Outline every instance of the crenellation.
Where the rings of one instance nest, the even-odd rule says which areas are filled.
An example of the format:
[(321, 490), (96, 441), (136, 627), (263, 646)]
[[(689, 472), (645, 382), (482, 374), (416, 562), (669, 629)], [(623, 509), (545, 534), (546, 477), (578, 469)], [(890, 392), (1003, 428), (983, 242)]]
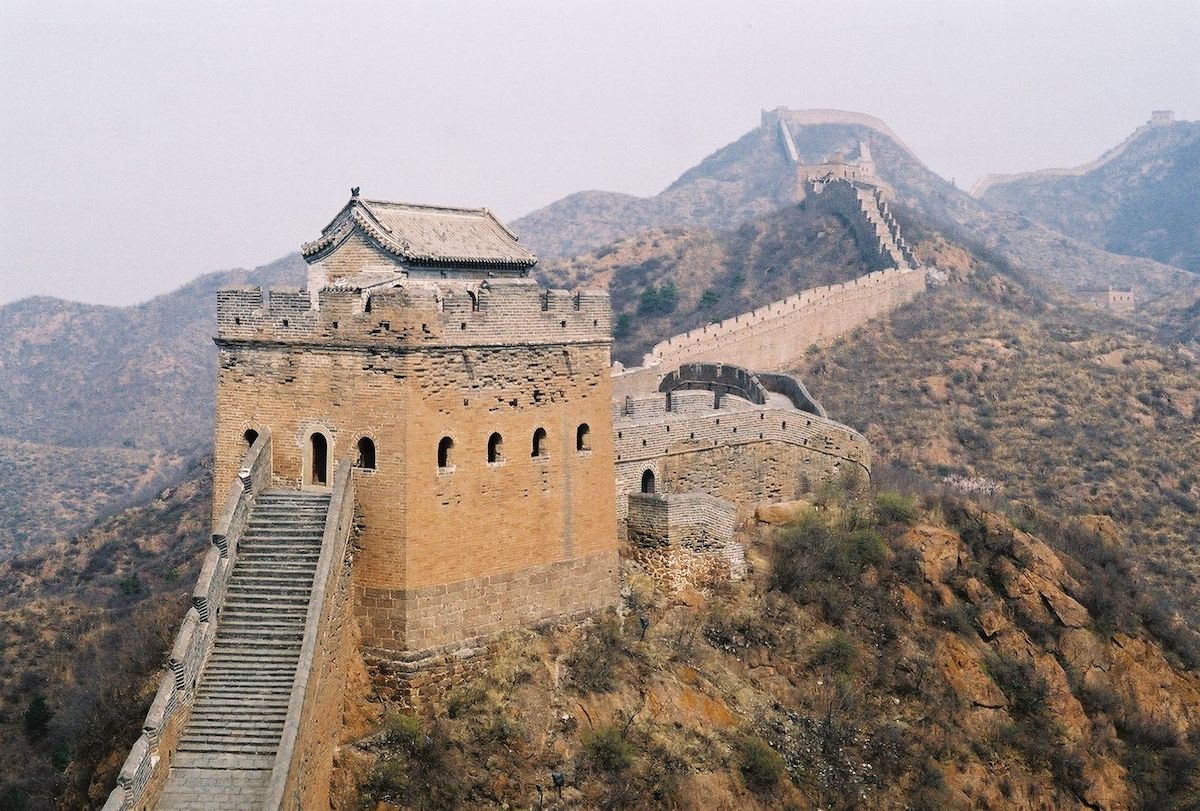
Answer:
[(398, 283), (393, 287), (367, 291), (328, 288), (319, 292), (315, 308), (304, 291), (271, 291), (265, 305), (257, 288), (240, 288), (221, 291), (218, 296), (218, 341), (275, 341), (335, 345), (418, 346), (436, 344), (460, 346), (536, 344), (552, 340), (567, 343), (609, 343), (611, 312), (606, 293), (593, 291), (543, 290), (530, 280), (485, 280), (473, 289), (459, 285), (424, 282)]

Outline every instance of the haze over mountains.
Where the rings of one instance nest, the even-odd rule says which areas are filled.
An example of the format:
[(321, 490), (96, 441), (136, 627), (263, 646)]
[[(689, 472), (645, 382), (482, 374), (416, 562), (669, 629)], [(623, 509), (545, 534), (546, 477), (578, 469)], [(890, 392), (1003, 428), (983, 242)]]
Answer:
[[(870, 439), (882, 457), (933, 482), (947, 476), (990, 488), (1030, 509), (1074, 515), (1104, 541), (1071, 549), (1080, 598), (1111, 633), (1156, 638), (1141, 654), (1124, 650), (1120, 700), (1080, 688), (1085, 715), (1060, 668), (1054, 698), (1080, 736), (1115, 727), (1095, 757), (1116, 797), (1125, 779), (1146, 797), (1170, 794), (1171, 759), (1187, 742), (1162, 732), (1156, 745), (1138, 709), (1200, 656), (1194, 634), (1178, 624), (1175, 604), (1139, 592), (1132, 570), (1192, 607), (1200, 602), (1200, 481), (1193, 473), (1200, 409), (1196, 332), (1199, 278), (1183, 271), (1190, 246), (1175, 220), (1193, 174), (1191, 124), (1137, 144), (1095, 176), (999, 187), (977, 200), (931, 172), (878, 122), (815, 123), (797, 116), (792, 133), (806, 163), (857, 153), (859, 140), (868, 142), (880, 174), (898, 193), (897, 215), (921, 258), (962, 279), (797, 361), (797, 369), (818, 398)], [(0, 682), (0, 740), (20, 740), (8, 759), (37, 758), (39, 779), (56, 780), (61, 751), (26, 746), (18, 730), (24, 682), (60, 678), (49, 698), (64, 712), (48, 741), (65, 748), (83, 740), (67, 773), (74, 801), (104, 795), (117, 764), (103, 745), (123, 731), (136, 734), (158, 659), (104, 624), (142, 617), (162, 649), (187, 599), (206, 531), (209, 471), (199, 462), (210, 450), (213, 406), (215, 290), (226, 284), (299, 285), (305, 266), (296, 254), (255, 270), (217, 272), (137, 307), (109, 309), (38, 297), (0, 307), (0, 472), (0, 615), (21, 643), (9, 645)], [(545, 258), (536, 271), (557, 285), (601, 284), (612, 292), (618, 332), (614, 355), (631, 363), (656, 339), (766, 303), (797, 290), (858, 276), (866, 267), (844, 222), (791, 206), (791, 172), (774, 131), (757, 128), (703, 160), (655, 198), (592, 191), (572, 195), (513, 223), (514, 230)], [(1054, 618), (1029, 623), (1015, 608), (1027, 595), (981, 570), (962, 571), (936, 585), (917, 570), (903, 575), (921, 596), (905, 622), (933, 635), (954, 627), (973, 643), (996, 604), (1015, 619), (1047, 669), (1056, 661), (1052, 648), (1074, 663), (1094, 654), (1070, 646)], [(1149, 305), (1135, 322), (1084, 308), (1069, 295), (1077, 284), (1133, 286)], [(995, 534), (980, 541), (970, 523), (939, 528), (1008, 574)], [(948, 713), (941, 719), (960, 746), (1024, 757)], [(874, 644), (873, 596), (854, 599), (847, 631), (863, 651)], [(1019, 797), (1051, 780), (1032, 759), (1018, 781)], [(752, 630), (731, 615), (722, 621), (732, 637), (752, 646)], [(93, 519), (134, 502), (143, 505), (73, 534)], [(1105, 201), (1103, 218), (1087, 219), (1089, 193)], [(95, 671), (123, 669), (129, 679), (96, 680)], [(695, 611), (679, 622), (694, 626), (712, 619)], [(988, 684), (978, 661), (961, 668)], [(891, 713), (892, 687), (875, 685)], [(1003, 648), (1013, 637), (1000, 635), (985, 644)], [(1120, 760), (1124, 744), (1142, 760)], [(982, 783), (997, 776), (976, 763)], [(978, 684), (957, 684), (965, 698)]]
[(1021, 213), (1051, 228), (1109, 252), (1145, 257), (1200, 274), (1200, 122), (1175, 122), (1142, 128), (1124, 144), (1116, 156), (1089, 171), (1073, 175), (1060, 170), (1037, 172), (989, 184), (981, 199), (999, 208)]
[[(214, 273), (145, 304), (126, 308), (91, 306), (47, 298), (28, 299), (0, 307), (0, 457), (5, 461), (0, 504), (0, 556), (69, 532), (95, 517), (156, 491), (211, 442), (214, 291), (226, 283), (302, 284), (303, 263), (293, 255), (256, 270)], [(815, 223), (794, 212), (778, 214), (792, 200), (792, 172), (774, 127), (759, 126), (701, 161), (654, 198), (637, 198), (610, 192), (579, 192), (519, 219), (511, 227), (544, 258), (538, 272), (557, 284), (587, 283), (593, 276), (610, 284), (618, 316), (626, 315), (615, 353), (628, 362), (660, 337), (754, 307), (798, 289), (853, 276), (860, 264), (845, 250), (844, 231), (837, 222)], [(1080, 284), (1132, 286), (1144, 297), (1165, 296), (1164, 319), (1175, 318), (1176, 333), (1187, 334), (1192, 276), (1153, 260), (1107, 252), (1091, 244), (1117, 244), (1066, 220), (1069, 206), (1032, 206), (1033, 212), (1055, 210), (1075, 239), (1007, 209), (995, 210), (935, 175), (877, 119), (857, 114), (785, 111), (802, 160), (809, 163), (857, 153), (860, 141), (869, 144), (881, 177), (897, 189), (899, 212), (911, 228), (926, 229), (925, 223), (990, 250), (1036, 276), (1069, 288)], [(1112, 223), (1144, 222), (1146, 235), (1169, 230), (1178, 245), (1140, 252), (1166, 259), (1189, 256), (1188, 230), (1175, 227), (1195, 170), (1195, 125), (1177, 123), (1144, 138), (1095, 178), (1088, 174), (1074, 182), (1123, 191), (1131, 200)], [(646, 285), (673, 280), (681, 300), (664, 307), (642, 307)], [(1183, 198), (1155, 196), (1162, 187), (1179, 190)], [(571, 262), (565, 258), (617, 243)], [(1143, 167), (1154, 166), (1153, 184)], [(1003, 192), (1014, 198), (1023, 185)], [(662, 233), (643, 239), (649, 228)]]

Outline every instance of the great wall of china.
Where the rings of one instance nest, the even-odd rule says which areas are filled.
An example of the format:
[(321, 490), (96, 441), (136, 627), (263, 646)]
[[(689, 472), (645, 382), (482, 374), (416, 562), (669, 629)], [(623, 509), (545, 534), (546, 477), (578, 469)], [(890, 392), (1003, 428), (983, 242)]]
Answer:
[[(807, 291), (658, 343), (639, 369), (610, 368), (611, 314), (606, 293), (540, 290), (526, 274), (535, 260), (488, 212), (352, 199), (304, 252), (311, 269), (308, 291), (223, 290), (218, 296), (218, 380), (213, 541), (151, 709), (103, 809), (326, 808), (349, 661), (360, 656), (378, 694), (405, 707), (426, 705), (446, 677), (478, 665), (499, 633), (517, 627), (589, 614), (619, 601), (618, 539), (628, 542), (632, 561), (668, 589), (741, 575), (747, 563), (736, 533), (759, 502), (794, 500), (825, 478), (870, 475), (870, 446), (859, 433), (829, 417), (798, 380), (783, 373), (810, 345), (834, 338), (919, 295), (927, 280), (901, 236), (864, 143), (858, 161), (803, 166), (785, 125), (780, 144), (796, 169), (797, 197), (838, 214), (850, 223), (873, 272), (848, 282)], [(824, 122), (864, 124), (888, 132), (878, 120), (830, 111), (789, 114)]]
[(1117, 158), (1146, 133), (1157, 127), (1169, 126), (1174, 120), (1173, 111), (1159, 110), (1153, 111), (1149, 121), (1138, 127), (1122, 142), (1108, 150), (1095, 160), (1075, 167), (1053, 168), (1010, 174), (988, 174), (979, 179), (972, 187), (969, 192), (973, 197), (980, 198), (993, 186), (1022, 181), (1058, 177), (1068, 177), (1084, 175), (1102, 167)]

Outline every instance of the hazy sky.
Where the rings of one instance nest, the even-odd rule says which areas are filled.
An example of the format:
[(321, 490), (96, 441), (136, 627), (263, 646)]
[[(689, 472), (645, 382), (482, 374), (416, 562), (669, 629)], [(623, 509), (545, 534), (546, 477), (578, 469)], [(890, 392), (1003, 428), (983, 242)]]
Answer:
[(451, 2), (307, 3), (205, 2), (0, 2), (0, 303), (36, 293), (103, 303), (132, 303), (169, 290), (205, 271), (266, 263), (315, 237), (357, 184), (371, 197), (489, 207), (508, 220), (574, 191), (597, 188), (652, 195), (704, 156), (757, 126), (761, 107), (835, 107), (881, 116), (933, 169), (964, 186), (983, 173), (1082, 163), (1120, 141), (1156, 108), (1175, 109), (1179, 118), (1200, 119), (1200, 0), (1169, 2), (841, 2)]

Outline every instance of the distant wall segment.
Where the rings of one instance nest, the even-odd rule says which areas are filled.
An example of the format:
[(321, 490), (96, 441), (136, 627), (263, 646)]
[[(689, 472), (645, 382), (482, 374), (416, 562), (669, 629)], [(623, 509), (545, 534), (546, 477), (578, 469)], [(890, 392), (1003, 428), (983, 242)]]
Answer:
[(655, 391), (666, 374), (683, 364), (699, 362), (731, 362), (748, 368), (781, 370), (793, 366), (809, 346), (827, 342), (913, 299), (926, 288), (925, 269), (905, 270), (892, 269), (872, 273), (845, 283), (810, 289), (726, 320), (694, 329), (656, 344), (646, 356), (641, 367), (617, 370), (613, 377), (614, 395), (617, 399)]

